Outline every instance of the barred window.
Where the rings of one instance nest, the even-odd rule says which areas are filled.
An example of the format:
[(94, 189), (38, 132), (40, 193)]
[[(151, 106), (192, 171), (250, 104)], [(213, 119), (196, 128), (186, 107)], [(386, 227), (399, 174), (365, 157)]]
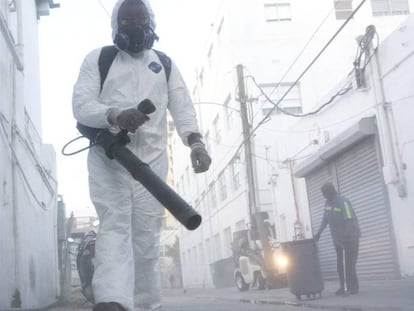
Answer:
[(335, 0), (334, 3), (334, 4), (336, 19), (341, 20), (347, 19), (352, 13), (352, 0)]
[[(293, 83), (285, 82), (287, 83), (273, 84), (261, 84), (260, 86), (265, 94), (272, 100), (272, 102), (268, 101), (264, 96), (259, 96), (259, 103), (261, 104), (262, 108), (263, 115), (267, 115), (274, 107), (274, 104), (278, 103), (278, 102), (287, 91), (289, 89), (292, 87)], [(300, 92), (299, 84), (296, 84), (283, 99), (278, 106), (288, 112), (293, 113), (302, 113), (302, 108)], [(280, 110), (276, 108), (273, 110), (272, 115), (282, 114)]]
[(408, 0), (371, 0), (371, 1), (373, 16), (381, 16), (402, 15), (408, 15), (410, 12), (409, 7)]
[(227, 188), (226, 179), (225, 170), (219, 175), (218, 179), (220, 191), (220, 200), (223, 201), (227, 198)]
[(264, 4), (265, 16), (266, 22), (288, 21), (292, 20), (291, 14), (291, 10), (290, 3), (286, 2), (282, 2), (280, 3), (270, 3)]

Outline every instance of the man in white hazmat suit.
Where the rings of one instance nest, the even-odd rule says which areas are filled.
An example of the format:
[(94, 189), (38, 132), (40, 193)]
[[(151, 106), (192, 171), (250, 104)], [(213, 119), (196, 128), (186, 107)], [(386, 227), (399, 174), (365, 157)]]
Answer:
[[(166, 113), (168, 109), (172, 115), (177, 131), (184, 143), (191, 148), (191, 160), (196, 174), (208, 170), (211, 160), (202, 142), (195, 111), (184, 82), (175, 64), (171, 62), (170, 74), (168, 80), (157, 53), (151, 49), (153, 43), (157, 38), (154, 32), (155, 25), (154, 16), (149, 3), (145, 0), (123, 0), (116, 3), (112, 15), (113, 40), (118, 51), (107, 74), (102, 89), (98, 64), (101, 49), (94, 50), (86, 56), (73, 92), (73, 113), (78, 122), (89, 127), (97, 128), (124, 129), (128, 130), (131, 141), (127, 146), (135, 155), (148, 164), (157, 175), (165, 180), (167, 173), (167, 128)], [(160, 284), (158, 272), (159, 242), (161, 225), (164, 209), (159, 202), (118, 163), (108, 158), (101, 146), (95, 146), (90, 149), (88, 156), (88, 166), (90, 195), (100, 220), (100, 228), (96, 243), (95, 273), (93, 279), (93, 288), (95, 303), (93, 311), (114, 311), (161, 310)], [(137, 105), (144, 99), (150, 99), (157, 109), (147, 117), (137, 109)]]

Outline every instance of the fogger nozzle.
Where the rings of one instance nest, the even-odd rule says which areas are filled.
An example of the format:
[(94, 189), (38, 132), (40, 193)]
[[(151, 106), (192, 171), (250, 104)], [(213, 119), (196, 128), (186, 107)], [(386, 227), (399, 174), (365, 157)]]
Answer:
[[(106, 129), (91, 128), (78, 123), (77, 126), (78, 130), (93, 143), (100, 145), (104, 148), (106, 155), (111, 159), (115, 159), (125, 168), (130, 172), (134, 179), (140, 182), (164, 207), (168, 209), (175, 218), (189, 230), (194, 230), (201, 224), (202, 218), (200, 214), (196, 211), (155, 173), (151, 169), (148, 164), (142, 161), (137, 157), (124, 145), (130, 141), (126, 130), (122, 130), (119, 134), (115, 135), (111, 133)], [(157, 109), (149, 99), (145, 99), (138, 105), (137, 109), (146, 114), (150, 114)]]

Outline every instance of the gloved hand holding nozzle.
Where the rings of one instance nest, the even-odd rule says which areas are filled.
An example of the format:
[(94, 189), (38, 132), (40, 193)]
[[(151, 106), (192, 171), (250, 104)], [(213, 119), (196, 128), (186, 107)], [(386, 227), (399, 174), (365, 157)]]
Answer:
[(150, 100), (146, 99), (138, 105), (137, 109), (131, 108), (123, 110), (119, 110), (118, 108), (110, 108), (108, 111), (108, 120), (111, 125), (118, 125), (120, 129), (125, 130), (129, 132), (134, 133), (144, 122), (149, 120), (147, 114), (151, 113), (155, 111), (155, 107)]
[(204, 145), (204, 144), (198, 142), (191, 145), (191, 151), (190, 158), (191, 156), (192, 166), (193, 168), (195, 173), (201, 173), (207, 171), (209, 168), (211, 163), (211, 159)]

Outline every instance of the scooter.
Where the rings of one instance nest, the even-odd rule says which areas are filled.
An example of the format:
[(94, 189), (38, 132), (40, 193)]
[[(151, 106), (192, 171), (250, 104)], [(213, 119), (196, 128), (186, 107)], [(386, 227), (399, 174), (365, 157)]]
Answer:
[(76, 258), (76, 266), (80, 280), (81, 284), (81, 291), (84, 296), (89, 302), (94, 303), (94, 299), (92, 287), (92, 280), (94, 272), (94, 263), (95, 251), (96, 233), (93, 229), (85, 234), (82, 238), (80, 242), (72, 238), (68, 238), (68, 242), (71, 243), (78, 244)]
[(94, 303), (94, 299), (92, 287), (92, 280), (94, 272), (94, 262), (95, 252), (96, 232), (93, 230), (85, 234), (80, 243), (78, 248), (78, 252), (76, 260), (76, 263), (81, 283), (81, 290), (83, 295), (89, 302)]

